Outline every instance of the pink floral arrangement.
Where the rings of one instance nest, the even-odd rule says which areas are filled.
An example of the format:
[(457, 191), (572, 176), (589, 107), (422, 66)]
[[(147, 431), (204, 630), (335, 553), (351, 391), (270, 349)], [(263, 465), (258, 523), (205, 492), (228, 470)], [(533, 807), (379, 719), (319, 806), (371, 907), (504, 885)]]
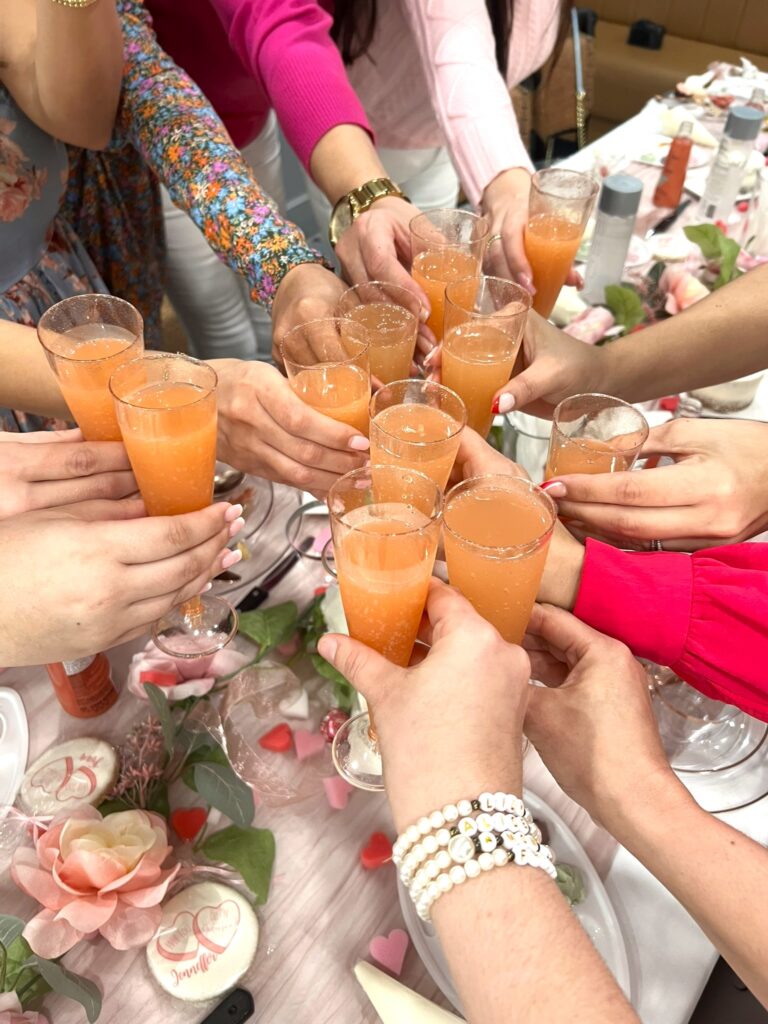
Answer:
[(0, 1024), (48, 1024), (47, 1018), (36, 1012), (32, 1011), (23, 1012), (18, 997), (15, 992), (0, 993)]
[(127, 683), (129, 691), (141, 700), (148, 700), (144, 684), (150, 683), (161, 687), (167, 700), (175, 701), (204, 696), (213, 688), (217, 678), (234, 673), (251, 661), (251, 656), (232, 648), (225, 648), (210, 657), (198, 659), (174, 658), (165, 654), (151, 640), (143, 650), (134, 655), (128, 669)]
[(706, 285), (687, 269), (681, 267), (667, 266), (661, 276), (659, 283), (660, 290), (666, 295), (664, 308), (667, 313), (674, 315), (685, 310), (698, 301), (708, 296), (710, 292)]
[(180, 865), (162, 868), (171, 853), (165, 820), (157, 814), (141, 810), (129, 810), (104, 817), (93, 807), (83, 806), (54, 818), (49, 829), (37, 841), (34, 848), (22, 847), (15, 851), (11, 871), (15, 883), (44, 907), (24, 928), (23, 935), (35, 953), (47, 959), (60, 957), (85, 937), (98, 932), (116, 949), (123, 950), (144, 945), (152, 938), (161, 918), (160, 904)]

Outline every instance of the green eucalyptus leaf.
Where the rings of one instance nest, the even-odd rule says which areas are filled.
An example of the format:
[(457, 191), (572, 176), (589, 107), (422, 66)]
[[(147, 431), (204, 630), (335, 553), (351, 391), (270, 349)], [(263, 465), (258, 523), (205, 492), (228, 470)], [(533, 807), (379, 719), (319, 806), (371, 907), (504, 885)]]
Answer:
[(230, 766), (216, 763), (205, 762), (194, 765), (194, 775), (195, 789), (206, 802), (226, 815), (237, 825), (244, 827), (250, 825), (255, 811), (253, 795), (249, 786), (238, 777)]
[(156, 779), (150, 785), (145, 805), (145, 809), (156, 813), (167, 819), (169, 819), (171, 813), (167, 783), (164, 780)]
[(726, 237), (718, 226), (711, 224), (685, 226), (684, 233), (687, 238), (699, 247), (705, 260), (710, 261), (720, 259), (722, 250), (722, 242)]
[(37, 1007), (44, 996), (51, 991), (51, 987), (35, 969), (26, 968), (19, 974), (15, 989), (23, 1010)]
[(120, 797), (106, 799), (99, 804), (98, 809), (102, 816), (107, 816), (114, 813), (117, 813), (132, 809), (134, 805), (130, 803), (125, 799)]
[(645, 320), (645, 312), (641, 298), (634, 289), (620, 285), (608, 285), (605, 289), (605, 303), (613, 315), (617, 323), (624, 327), (627, 332)]
[(737, 276), (741, 273), (736, 268), (736, 262), (741, 249), (740, 245), (734, 240), (724, 236), (721, 246), (721, 258), (719, 274), (713, 285), (713, 290), (727, 284)]
[(195, 765), (202, 763), (211, 763), (229, 766), (229, 762), (223, 749), (217, 744), (213, 744), (208, 735), (208, 743), (193, 750), (186, 759), (184, 769), (181, 776), (183, 781), (190, 789), (197, 791), (194, 774)]
[(298, 609), (296, 604), (290, 601), (265, 609), (257, 609), (239, 614), (238, 631), (259, 646), (259, 658), (264, 657), (268, 651), (290, 639), (296, 629), (298, 620)]
[(165, 747), (169, 756), (173, 755), (175, 740), (175, 730), (169, 703), (161, 688), (153, 684), (145, 683), (143, 685), (153, 712), (160, 722), (162, 729)]
[(322, 677), (328, 680), (332, 683), (337, 706), (348, 712), (352, 709), (355, 697), (355, 691), (351, 684), (328, 662), (316, 653), (311, 655), (311, 660), (316, 672)]
[(26, 923), (20, 918), (12, 915), (0, 914), (0, 943), (4, 947), (9, 947), (22, 933)]
[(7, 961), (7, 953), (5, 948), (0, 942), (0, 992), (5, 992), (5, 984)]
[(37, 967), (40, 974), (54, 992), (78, 1002), (84, 1007), (88, 1021), (92, 1024), (97, 1020), (101, 1012), (102, 998), (98, 988), (94, 983), (64, 968), (60, 963), (36, 957)]
[(239, 871), (248, 887), (254, 894), (259, 905), (265, 903), (268, 897), (275, 855), (275, 841), (273, 833), (267, 829), (240, 828), (233, 825), (209, 836), (202, 845), (202, 851), (210, 860), (225, 863)]
[(6, 951), (5, 990), (9, 991), (20, 988), (20, 980), (24, 972), (28, 972), (27, 966), (34, 958), (30, 947), (22, 935), (19, 935), (5, 947)]

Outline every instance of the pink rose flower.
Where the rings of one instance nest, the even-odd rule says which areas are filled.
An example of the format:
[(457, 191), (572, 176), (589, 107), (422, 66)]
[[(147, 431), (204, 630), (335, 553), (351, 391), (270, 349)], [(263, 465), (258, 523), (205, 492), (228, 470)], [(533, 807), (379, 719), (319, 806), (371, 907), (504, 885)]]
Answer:
[(48, 1024), (47, 1019), (38, 1013), (31, 1011), (23, 1012), (17, 996), (15, 992), (0, 993), (0, 1024)]
[(610, 310), (600, 305), (586, 309), (564, 328), (564, 332), (577, 339), (589, 344), (594, 344), (603, 338), (608, 330), (615, 325), (615, 320)]
[(148, 944), (161, 918), (160, 904), (181, 866), (161, 867), (172, 850), (168, 843), (166, 822), (158, 815), (140, 810), (129, 810), (104, 817), (93, 807), (83, 806), (72, 812), (64, 812), (54, 818), (49, 829), (37, 840), (35, 848), (21, 847), (14, 854), (10, 873), (16, 884), (45, 907), (25, 927), (23, 935), (35, 953), (47, 959), (60, 957), (84, 937), (98, 932), (116, 949), (122, 950)]
[(673, 315), (686, 309), (701, 299), (707, 297), (710, 293), (706, 286), (696, 277), (686, 269), (672, 266), (668, 266), (660, 278), (659, 285), (662, 292), (666, 292), (665, 309), (669, 314)]
[[(210, 657), (197, 659), (174, 658), (165, 654), (150, 640), (143, 650), (134, 655), (129, 666), (127, 680), (128, 688), (133, 695), (143, 700), (147, 700), (144, 683), (149, 682), (162, 686), (168, 701), (182, 700), (192, 696), (203, 696), (211, 690), (217, 678), (234, 673), (252, 660), (251, 656), (232, 648), (225, 648)], [(142, 673), (159, 673), (156, 677), (142, 680)], [(162, 677), (168, 677), (162, 682), (157, 681)]]

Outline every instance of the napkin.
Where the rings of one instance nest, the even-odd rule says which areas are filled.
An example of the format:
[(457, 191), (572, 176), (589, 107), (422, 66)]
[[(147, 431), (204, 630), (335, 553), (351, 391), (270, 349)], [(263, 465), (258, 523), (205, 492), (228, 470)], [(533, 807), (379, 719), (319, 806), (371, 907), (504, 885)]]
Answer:
[(462, 1019), (427, 1000), (368, 963), (362, 961), (357, 963), (354, 969), (355, 976), (375, 1008), (383, 1024), (451, 1024), (461, 1024)]
[(660, 130), (663, 135), (674, 138), (677, 134), (683, 121), (691, 121), (693, 125), (692, 139), (695, 144), (706, 147), (717, 148), (718, 142), (710, 131), (688, 110), (681, 105), (670, 109), (665, 107), (660, 110)]

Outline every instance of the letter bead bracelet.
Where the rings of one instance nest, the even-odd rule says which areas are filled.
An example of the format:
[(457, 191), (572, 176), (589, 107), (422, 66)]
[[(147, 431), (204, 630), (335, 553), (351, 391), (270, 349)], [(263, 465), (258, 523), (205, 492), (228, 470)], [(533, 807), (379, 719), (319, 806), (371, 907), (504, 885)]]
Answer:
[(484, 792), (474, 800), (461, 800), (421, 818), (405, 830), (394, 843), (392, 858), (421, 919), (429, 920), (433, 903), (455, 886), (497, 867), (512, 863), (540, 868), (552, 878), (556, 878), (553, 852), (542, 841), (541, 832), (520, 798), (512, 794)]

